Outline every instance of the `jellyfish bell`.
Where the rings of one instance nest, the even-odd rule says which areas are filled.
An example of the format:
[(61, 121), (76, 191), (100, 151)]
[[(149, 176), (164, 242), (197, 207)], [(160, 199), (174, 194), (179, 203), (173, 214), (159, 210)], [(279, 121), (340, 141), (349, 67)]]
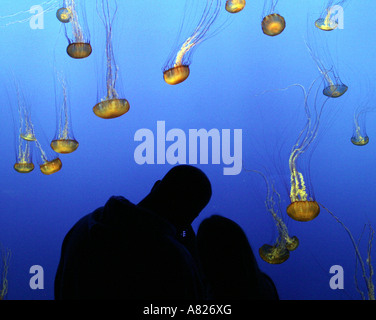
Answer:
[(308, 200), (306, 201), (295, 201), (290, 204), (287, 208), (287, 214), (293, 219), (297, 221), (305, 222), (310, 221), (314, 219), (318, 216), (320, 212), (320, 208), (317, 202), (315, 201)]
[(264, 17), (261, 23), (263, 33), (269, 36), (276, 36), (282, 33), (286, 26), (285, 18), (275, 12)]
[(53, 150), (58, 153), (64, 154), (68, 154), (73, 152), (78, 148), (79, 144), (77, 140), (73, 139), (56, 139), (52, 140), (50, 145)]
[(173, 67), (166, 70), (163, 73), (164, 80), (167, 84), (174, 85), (178, 84), (184, 81), (188, 78), (190, 71), (189, 66), (187, 65), (180, 65)]
[(338, 23), (335, 21), (330, 19), (324, 18), (320, 18), (316, 20), (315, 23), (316, 28), (317, 28), (324, 31), (331, 31), (337, 28), (338, 27)]
[(35, 137), (34, 133), (28, 132), (30, 133), (20, 134), (20, 136), (21, 138), (26, 141), (36, 141), (36, 137)]
[(230, 13), (235, 13), (239, 12), (243, 10), (246, 4), (246, 1), (244, 0), (227, 0), (226, 3), (225, 9)]
[(299, 245), (299, 239), (295, 236), (292, 237), (288, 239), (286, 239), (286, 249), (290, 251), (292, 251), (296, 250)]
[(348, 89), (348, 86), (344, 84), (340, 83), (341, 84), (331, 84), (327, 86), (323, 89), (323, 94), (328, 97), (335, 98), (341, 97)]
[[(162, 69), (163, 73), (163, 79), (167, 84), (174, 85), (181, 83), (187, 79), (190, 74), (189, 66), (191, 62), (191, 57), (195, 49), (200, 44), (220, 31), (224, 24), (220, 25), (215, 28), (213, 27), (221, 12), (222, 2), (221, 0), (200, 0), (198, 1), (186, 1), (186, 5), (184, 15), (186, 16), (193, 17), (193, 19), (188, 19), (184, 18), (179, 31), (176, 43), (174, 45)], [(196, 12), (203, 12), (197, 16), (188, 12), (188, 7), (196, 8)], [(227, 0), (226, 7), (232, 3), (236, 4), (242, 2), (238, 0), (235, 1)], [(203, 5), (203, 10), (197, 10), (197, 5)], [(194, 18), (198, 18), (197, 22)]]
[(98, 103), (93, 107), (93, 112), (99, 117), (105, 119), (109, 119), (116, 118), (128, 112), (130, 108), (129, 102), (125, 99), (108, 99), (110, 100), (105, 100)]
[(82, 59), (88, 57), (92, 52), (92, 48), (90, 44), (91, 43), (79, 42), (73, 42), (69, 44), (67, 48), (67, 52), (69, 56), (75, 59)]
[(273, 246), (268, 244), (264, 244), (263, 246), (259, 248), (259, 254), (262, 259), (266, 262), (270, 264), (281, 264), (286, 261), (289, 257), (290, 256), (290, 252), (286, 248), (275, 245)]
[(69, 23), (72, 19), (72, 12), (70, 8), (62, 7), (58, 9), (56, 13), (56, 16), (59, 21), (63, 23)]
[(28, 173), (34, 170), (34, 164), (31, 162), (18, 162), (14, 164), (14, 168), (17, 172), (22, 173)]
[(46, 175), (50, 175), (59, 171), (62, 167), (62, 163), (60, 159), (59, 158), (55, 158), (55, 159), (48, 161), (46, 161), (42, 164), (40, 164), (40, 169), (42, 173)]
[(66, 4), (64, 7), (69, 9), (71, 11), (70, 16), (70, 23), (64, 23), (65, 33), (66, 37), (68, 41), (68, 45), (66, 51), (69, 56), (75, 59), (82, 59), (88, 57), (92, 52), (92, 48), (90, 44), (90, 33), (86, 19), (86, 15), (85, 0), (80, 0), (79, 2), (75, 0), (66, 0)]
[(355, 136), (351, 137), (351, 141), (354, 145), (359, 146), (363, 146), (367, 145), (369, 141), (369, 137), (367, 135), (363, 137), (364, 136), (357, 136), (353, 135)]

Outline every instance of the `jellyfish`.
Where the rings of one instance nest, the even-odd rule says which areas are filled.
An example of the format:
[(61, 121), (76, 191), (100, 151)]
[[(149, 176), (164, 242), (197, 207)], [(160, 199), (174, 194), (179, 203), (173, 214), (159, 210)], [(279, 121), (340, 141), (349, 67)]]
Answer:
[(112, 13), (109, 5), (108, 0), (97, 0), (101, 2), (101, 8), (98, 7), (98, 1), (97, 4), (97, 11), (105, 27), (106, 37), (106, 45), (105, 49), (106, 55), (106, 96), (98, 103), (93, 108), (94, 115), (104, 119), (109, 119), (116, 118), (128, 112), (131, 106), (126, 98), (120, 98), (116, 86), (118, 78), (118, 73), (119, 69), (115, 60), (112, 39), (113, 22), (117, 12), (117, 5), (115, 1), (116, 6)]
[(315, 26), (319, 29), (325, 31), (331, 31), (337, 28), (338, 26), (338, 20), (337, 13), (340, 7), (344, 4), (345, 0), (337, 1), (339, 0), (329, 0), (319, 17), (315, 22)]
[(277, 13), (276, 12), (275, 8), (278, 3), (278, 0), (267, 0), (265, 1), (264, 2), (264, 6), (261, 24), (263, 33), (266, 35), (271, 36), (276, 36), (282, 33), (286, 27), (286, 23), (284, 17)]
[[(329, 213), (344, 229), (348, 235), (350, 239), (355, 252), (356, 260), (355, 274), (354, 278), (355, 282), (355, 285), (363, 300), (366, 300), (366, 297), (364, 293), (359, 287), (357, 277), (357, 269), (358, 263), (360, 264), (362, 273), (362, 277), (365, 282), (366, 287), (367, 291), (367, 296), (369, 300), (375, 300), (375, 287), (372, 278), (374, 274), (374, 270), (372, 264), (371, 258), (372, 254), (372, 243), (374, 236), (375, 232), (371, 224), (368, 224), (369, 230), (369, 234), (367, 256), (365, 263), (360, 252), (358, 243), (355, 240), (349, 228), (330, 210), (322, 204), (320, 203), (321, 207)], [(368, 274), (367, 276), (366, 264), (368, 268)]]
[(74, 152), (78, 148), (79, 144), (77, 140), (74, 137), (70, 117), (70, 111), (68, 103), (68, 99), (66, 83), (64, 79), (60, 76), (60, 82), (62, 86), (63, 96), (61, 102), (56, 101), (56, 121), (57, 119), (56, 127), (56, 131), (55, 136), (50, 145), (55, 152), (65, 154)]
[[(42, 147), (41, 143), (37, 140), (36, 139), (35, 143), (39, 152), (39, 158), (38, 162), (40, 169), (41, 172), (46, 175), (50, 175), (55, 173), (59, 171), (62, 167), (62, 163), (60, 159), (55, 152), (48, 152), (45, 148)], [(48, 149), (50, 150), (52, 151), (52, 149)]]
[(225, 9), (230, 13), (235, 13), (239, 12), (243, 10), (246, 4), (246, 1), (244, 0), (227, 0), (226, 3)]
[[(89, 30), (87, 25), (85, 7), (85, 0), (80, 0), (79, 2), (76, 0), (64, 0), (63, 8), (65, 8), (71, 12), (70, 23), (64, 23), (66, 37), (69, 43), (66, 50), (69, 56), (76, 59), (82, 59), (88, 57), (92, 52), (92, 48), (90, 44), (90, 35)], [(71, 29), (72, 36), (69, 36), (68, 33)]]
[(0, 268), (1, 271), (0, 276), (0, 300), (3, 300), (7, 294), (8, 290), (8, 271), (9, 263), (11, 256), (11, 250), (7, 248), (5, 251), (0, 243), (0, 247), (1, 257), (2, 259), (1, 264), (2, 268)]
[(328, 97), (335, 98), (340, 97), (346, 93), (349, 87), (343, 83), (340, 78), (333, 65), (329, 68), (326, 68), (323, 62), (317, 56), (312, 49), (310, 45), (306, 41), (306, 46), (320, 73), (323, 78), (325, 85), (323, 90), (323, 94)]
[(70, 8), (62, 7), (58, 9), (56, 13), (56, 16), (59, 21), (63, 23), (69, 23), (72, 19), (72, 12)]
[[(17, 107), (18, 112), (17, 123), (16, 122), (13, 115), (13, 107), (11, 110), (11, 114), (13, 119), (14, 131), (15, 135), (14, 136), (16, 161), (13, 167), (17, 172), (22, 173), (29, 173), (34, 169), (34, 165), (32, 161), (32, 143), (36, 140), (34, 132), (34, 128), (30, 120), (30, 111), (25, 103), (20, 91), (18, 83), (15, 83), (16, 87)], [(14, 102), (9, 101), (11, 105)], [(7, 98), (10, 98), (9, 93)]]
[[(213, 34), (209, 35), (209, 31), (219, 15), (221, 7), (222, 0), (206, 0), (206, 4), (198, 24), (190, 35), (182, 44), (178, 42), (178, 46), (174, 47), (163, 68), (163, 74), (164, 80), (167, 84), (174, 85), (178, 84), (186, 80), (190, 73), (189, 67), (192, 54), (195, 48), (201, 43), (206, 40), (209, 36), (213, 36)], [(178, 40), (179, 40), (181, 32), (179, 33)], [(183, 22), (181, 29), (182, 29), (184, 24)]]
[[(266, 176), (260, 171), (252, 170), (262, 176), (266, 184), (267, 188), (267, 194), (265, 204), (267, 211), (271, 214), (277, 228), (278, 236), (274, 245), (265, 244), (259, 248), (259, 254), (262, 259), (266, 262), (272, 264), (280, 264), (284, 262), (288, 259), (290, 255), (290, 251), (294, 251), (299, 245), (299, 240), (296, 236), (290, 237), (288, 231), (287, 227), (282, 218), (280, 207), (281, 201), (281, 197), (279, 193), (275, 189), (273, 184), (270, 184)], [(277, 200), (274, 200), (276, 196)]]
[[(291, 151), (289, 159), (290, 183), (290, 204), (286, 210), (288, 215), (294, 220), (303, 222), (315, 219), (320, 214), (320, 208), (318, 204), (314, 199), (312, 187), (307, 183), (303, 174), (298, 168), (298, 161), (313, 143), (317, 136), (321, 117), (324, 107), (328, 99), (323, 102), (320, 109), (317, 106), (317, 91), (313, 101), (314, 106), (310, 108), (308, 100), (310, 94), (317, 79), (311, 84), (308, 93), (307, 93), (304, 87), (298, 84), (294, 85), (299, 87), (303, 90), (304, 98), (304, 107), (306, 118), (306, 122), (297, 139)], [(313, 114), (310, 110), (313, 109)]]
[(354, 109), (353, 128), (353, 134), (351, 138), (352, 143), (357, 146), (364, 146), (368, 144), (369, 140), (366, 130), (366, 118), (368, 113), (374, 111), (374, 107), (369, 107), (370, 91), (373, 95), (373, 90), (371, 86), (369, 80), (367, 85), (361, 87), (366, 89), (366, 94), (359, 94), (363, 97), (365, 97), (363, 101), (359, 102), (358, 107)]
[(32, 149), (31, 142), (27, 141), (26, 141), (19, 136), (18, 139), (18, 145), (16, 149), (16, 161), (14, 165), (14, 168), (17, 172), (22, 173), (28, 173), (34, 170), (34, 165), (32, 161)]
[(365, 119), (365, 115), (366, 117), (367, 110), (362, 110), (354, 114), (353, 130), (353, 134), (351, 138), (351, 141), (354, 145), (359, 146), (364, 146), (369, 143), (369, 138), (366, 132)]

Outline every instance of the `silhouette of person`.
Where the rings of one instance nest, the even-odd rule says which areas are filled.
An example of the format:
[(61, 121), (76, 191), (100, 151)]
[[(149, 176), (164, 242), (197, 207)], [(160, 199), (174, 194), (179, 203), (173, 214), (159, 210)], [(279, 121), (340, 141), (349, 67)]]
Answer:
[(111, 197), (106, 204), (80, 219), (65, 236), (62, 247), (60, 260), (55, 278), (55, 299), (205, 299), (205, 290), (198, 265), (189, 250), (184, 244), (192, 242), (184, 238), (191, 234), (191, 224), (211, 198), (211, 184), (206, 175), (199, 169), (188, 165), (180, 165), (173, 168), (160, 180), (156, 181), (151, 191), (137, 206), (121, 196)]
[(203, 220), (199, 226), (197, 233), (197, 241), (198, 253), (201, 263), (203, 272), (209, 287), (210, 295), (212, 299), (226, 299), (239, 300), (243, 299), (264, 300), (279, 300), (276, 288), (271, 278), (260, 270), (252, 250), (245, 233), (239, 225), (230, 219), (218, 215), (214, 215)]

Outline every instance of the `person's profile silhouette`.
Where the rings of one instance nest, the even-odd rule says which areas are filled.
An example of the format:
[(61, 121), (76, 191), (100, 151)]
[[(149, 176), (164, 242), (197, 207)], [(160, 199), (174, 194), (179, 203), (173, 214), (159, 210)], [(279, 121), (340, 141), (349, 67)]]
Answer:
[(191, 224), (210, 200), (212, 191), (210, 181), (200, 169), (187, 165), (179, 165), (171, 169), (162, 179), (157, 181), (148, 195), (136, 205), (122, 197), (111, 197), (106, 204), (80, 219), (66, 235), (62, 245), (61, 256), (55, 279), (55, 299), (203, 299), (205, 293), (199, 269), (189, 250), (180, 240), (179, 234), (185, 230), (191, 230)]
[(197, 233), (197, 239), (198, 255), (202, 266), (203, 272), (209, 287), (211, 299), (223, 299), (240, 300), (244, 299), (267, 300), (278, 300), (278, 294), (274, 284), (270, 277), (260, 270), (246, 235), (240, 226), (232, 220), (219, 215), (214, 215), (203, 220), (199, 226)]

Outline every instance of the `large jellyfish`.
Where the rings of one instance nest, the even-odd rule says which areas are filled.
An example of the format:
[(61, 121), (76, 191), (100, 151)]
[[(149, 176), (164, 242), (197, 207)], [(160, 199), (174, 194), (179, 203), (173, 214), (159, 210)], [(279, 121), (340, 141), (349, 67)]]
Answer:
[(117, 10), (117, 5), (115, 0), (115, 8), (112, 13), (108, 0), (97, 0), (97, 7), (98, 13), (105, 27), (106, 35), (106, 45), (105, 49), (106, 55), (106, 97), (103, 99), (93, 107), (93, 111), (99, 118), (109, 119), (116, 118), (128, 112), (130, 108), (129, 102), (124, 98), (120, 98), (116, 86), (117, 81), (119, 76), (118, 75), (119, 68), (116, 64), (112, 41), (112, 26)]
[[(177, 41), (177, 46), (174, 46), (163, 68), (163, 76), (165, 82), (171, 85), (176, 85), (186, 80), (190, 73), (189, 66), (191, 62), (191, 57), (194, 50), (197, 46), (209, 37), (209, 31), (219, 15), (221, 7), (222, 0), (205, 0), (206, 4), (199, 21), (193, 32), (191, 32), (189, 37), (182, 43), (180, 41), (183, 32), (180, 32)], [(184, 26), (184, 19), (183, 22), (180, 30), (182, 30)], [(189, 1), (185, 3), (187, 7)]]
[(310, 221), (316, 218), (320, 212), (320, 208), (318, 204), (314, 199), (312, 187), (308, 184), (304, 177), (302, 172), (298, 168), (298, 161), (303, 154), (307, 152), (308, 148), (312, 145), (317, 136), (321, 117), (325, 105), (328, 99), (323, 102), (320, 108), (317, 107), (317, 90), (313, 100), (313, 106), (310, 108), (308, 99), (315, 83), (317, 79), (311, 84), (308, 93), (302, 85), (295, 85), (300, 87), (303, 91), (304, 97), (304, 107), (306, 118), (306, 122), (297, 139), (291, 151), (289, 159), (290, 181), (290, 199), (291, 203), (287, 208), (287, 214), (293, 219), (299, 221)]
[(51, 148), (58, 153), (66, 154), (71, 153), (77, 149), (79, 145), (78, 141), (74, 138), (71, 121), (68, 99), (66, 82), (61, 75), (59, 78), (61, 84), (62, 90), (62, 101), (58, 101), (59, 97), (56, 97), (56, 122), (56, 131), (54, 139), (51, 142)]
[[(86, 19), (85, 0), (64, 0), (63, 8), (67, 9), (66, 14), (70, 11), (70, 15), (68, 19), (70, 23), (64, 23), (66, 37), (69, 43), (67, 48), (67, 52), (69, 56), (76, 59), (80, 59), (88, 57), (92, 52), (92, 48), (90, 42), (90, 35)], [(60, 15), (61, 18), (61, 12)]]
[(0, 244), (1, 261), (1, 265), (0, 270), (1, 271), (0, 276), (0, 300), (4, 299), (8, 291), (8, 272), (9, 262), (11, 257), (11, 253), (10, 249), (3, 249), (2, 245)]
[(337, 28), (339, 24), (338, 19), (338, 12), (344, 9), (342, 7), (346, 0), (329, 0), (326, 4), (320, 15), (320, 16), (315, 22), (315, 26), (319, 29), (325, 31), (331, 31)]
[[(341, 97), (348, 90), (348, 86), (343, 83), (340, 78), (336, 70), (333, 62), (331, 62), (331, 67), (329, 68), (325, 66), (322, 60), (318, 58), (317, 53), (315, 53), (311, 46), (306, 42), (306, 46), (320, 73), (325, 83), (324, 89), (323, 90), (323, 94), (328, 97), (335, 98)], [(331, 58), (329, 52), (326, 52), (327, 59), (331, 61)], [(322, 48), (327, 48), (323, 42), (321, 45)]]
[[(363, 300), (366, 300), (366, 296), (362, 290), (360, 290), (357, 278), (357, 269), (358, 263), (360, 264), (362, 273), (362, 277), (365, 283), (366, 287), (368, 300), (375, 300), (375, 287), (372, 278), (374, 274), (374, 270), (372, 264), (371, 258), (372, 254), (372, 240), (373, 242), (375, 232), (371, 224), (368, 224), (369, 230), (369, 234), (367, 256), (365, 263), (360, 252), (358, 243), (355, 240), (349, 228), (330, 210), (320, 203), (321, 207), (327, 211), (344, 229), (348, 235), (350, 239), (354, 249), (356, 258), (356, 264), (354, 280), (355, 280), (355, 285)], [(367, 276), (366, 264), (368, 268), (368, 274)]]
[(265, 244), (259, 248), (259, 254), (262, 259), (266, 262), (272, 264), (280, 264), (284, 262), (288, 259), (290, 255), (290, 251), (295, 250), (299, 244), (299, 239), (295, 236), (291, 237), (289, 236), (287, 227), (282, 218), (280, 206), (281, 204), (281, 197), (274, 187), (273, 183), (270, 184), (267, 178), (263, 173), (258, 171), (254, 171), (262, 176), (266, 184), (267, 190), (267, 194), (265, 204), (267, 211), (271, 214), (277, 228), (278, 236), (274, 245)]
[(263, 33), (269, 36), (276, 36), (282, 33), (286, 27), (286, 23), (284, 17), (277, 13), (275, 8), (278, 4), (278, 0), (267, 0), (265, 1), (264, 2), (264, 6), (261, 25)]
[(246, 1), (244, 0), (227, 0), (226, 2), (225, 9), (230, 13), (235, 13), (239, 12), (243, 10), (246, 4)]

